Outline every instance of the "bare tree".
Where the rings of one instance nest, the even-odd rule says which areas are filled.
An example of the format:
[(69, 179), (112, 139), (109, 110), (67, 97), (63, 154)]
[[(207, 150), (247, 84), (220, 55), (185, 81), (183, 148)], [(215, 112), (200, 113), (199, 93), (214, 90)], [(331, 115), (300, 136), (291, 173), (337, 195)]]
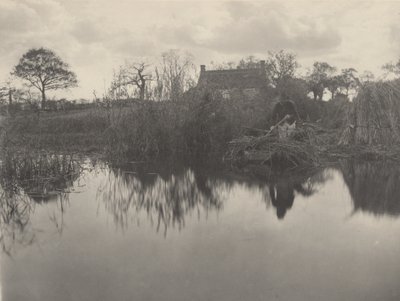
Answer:
[(168, 99), (173, 100), (177, 100), (181, 98), (184, 91), (195, 85), (195, 79), (194, 79), (196, 70), (193, 61), (193, 57), (190, 53), (186, 52), (182, 52), (179, 50), (170, 50), (163, 53), (162, 58), (161, 69), (162, 73), (161, 77), (163, 82), (163, 96)]
[(134, 63), (130, 64), (124, 68), (123, 73), (123, 81), (124, 85), (132, 85), (136, 86), (139, 92), (139, 100), (145, 100), (145, 94), (148, 82), (152, 80), (152, 75), (150, 71), (148, 71), (150, 65), (143, 62), (138, 63)]
[(155, 85), (153, 89), (154, 90), (153, 94), (156, 99), (158, 100), (162, 100), (164, 88), (164, 83), (162, 74), (156, 66), (155, 71)]
[(3, 103), (7, 103), (10, 105), (12, 104), (14, 95), (18, 91), (13, 82), (12, 78), (10, 76), (4, 83), (0, 84), (0, 101)]

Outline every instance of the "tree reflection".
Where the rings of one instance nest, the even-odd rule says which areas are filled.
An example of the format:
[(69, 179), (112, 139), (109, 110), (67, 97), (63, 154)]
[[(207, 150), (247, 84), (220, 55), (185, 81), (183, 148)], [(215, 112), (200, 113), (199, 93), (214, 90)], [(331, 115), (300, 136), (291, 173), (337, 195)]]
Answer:
[(377, 216), (387, 215), (392, 216), (400, 216), (400, 204), (399, 200), (400, 192), (400, 168), (390, 162), (380, 162), (374, 161), (370, 162), (348, 161), (344, 161), (340, 163), (344, 180), (348, 187), (352, 198), (354, 212), (361, 211), (371, 213)]
[(126, 166), (122, 168), (116, 168), (109, 171), (107, 177), (98, 190), (98, 197), (103, 203), (107, 211), (112, 214), (115, 224), (122, 229), (126, 228), (130, 222), (134, 221), (139, 224), (141, 213), (146, 213), (147, 218), (157, 231), (162, 230), (165, 236), (169, 227), (176, 227), (181, 230), (185, 225), (185, 216), (195, 214), (200, 218), (201, 214), (207, 216), (210, 211), (220, 211), (223, 207), (223, 203), (234, 185), (241, 185), (248, 189), (255, 189), (264, 195), (265, 201), (275, 207), (278, 218), (282, 219), (293, 204), (296, 195), (300, 194), (306, 197), (311, 196), (317, 189), (317, 185), (327, 180), (329, 173), (320, 171), (303, 172), (297, 175), (272, 175), (264, 170), (250, 173), (228, 171), (223, 168), (209, 168), (202, 166), (183, 167), (175, 170), (163, 170), (156, 169), (157, 173), (147, 172), (153, 168), (130, 168)]
[(135, 213), (146, 212), (150, 221), (155, 227), (158, 233), (162, 228), (165, 236), (168, 228), (171, 226), (180, 229), (185, 225), (185, 215), (195, 213), (199, 218), (203, 211), (207, 215), (210, 210), (221, 210), (223, 202), (223, 192), (228, 186), (218, 182), (218, 180), (210, 178), (203, 174), (195, 172), (189, 168), (167, 173), (162, 171), (157, 173), (150, 173), (142, 171), (136, 172), (119, 169), (115, 169), (110, 171), (106, 180), (98, 191), (98, 195), (104, 203), (107, 210), (113, 215), (114, 221), (120, 227), (125, 228)]

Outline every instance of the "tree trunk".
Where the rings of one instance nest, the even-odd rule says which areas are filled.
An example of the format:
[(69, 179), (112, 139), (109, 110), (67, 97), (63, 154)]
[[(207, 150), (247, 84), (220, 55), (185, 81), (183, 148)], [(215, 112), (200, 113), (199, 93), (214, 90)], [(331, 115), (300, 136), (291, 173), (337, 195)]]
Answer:
[(12, 103), (12, 98), (13, 100), (12, 96), (12, 92), (13, 92), (11, 88), (9, 91), (9, 105), (13, 104)]
[(314, 101), (316, 101), (318, 96), (316, 91), (312, 91), (313, 95)]
[(141, 101), (143, 101), (145, 97), (145, 84), (143, 83), (139, 88), (140, 91), (140, 95), (139, 96)]
[(43, 88), (41, 92), (42, 94), (42, 96), (41, 107), (43, 111), (45, 109), (46, 101), (45, 89)]

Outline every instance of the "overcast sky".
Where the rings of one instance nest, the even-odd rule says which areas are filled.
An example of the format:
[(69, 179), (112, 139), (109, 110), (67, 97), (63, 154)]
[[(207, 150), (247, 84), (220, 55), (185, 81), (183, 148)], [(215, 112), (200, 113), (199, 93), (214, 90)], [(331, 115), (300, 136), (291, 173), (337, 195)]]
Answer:
[(400, 58), (400, 1), (265, 1), (259, 2), (247, 1), (239, 2), (217, 1), (173, 1), (83, 0), (0, 0), (0, 81), (5, 79), (22, 54), (32, 47), (46, 47), (52, 49), (66, 61), (77, 74), (80, 87), (72, 90), (65, 95), (69, 98), (91, 97), (94, 89), (101, 95), (114, 70), (126, 60), (132, 60), (142, 57), (156, 58), (165, 50), (181, 48), (194, 54), (196, 64), (208, 64), (212, 61), (236, 60), (249, 55), (265, 57), (268, 50), (285, 49), (296, 53), (303, 70), (311, 66), (314, 61), (325, 61), (339, 68), (353, 67), (360, 71), (367, 70), (379, 74), (381, 65)]

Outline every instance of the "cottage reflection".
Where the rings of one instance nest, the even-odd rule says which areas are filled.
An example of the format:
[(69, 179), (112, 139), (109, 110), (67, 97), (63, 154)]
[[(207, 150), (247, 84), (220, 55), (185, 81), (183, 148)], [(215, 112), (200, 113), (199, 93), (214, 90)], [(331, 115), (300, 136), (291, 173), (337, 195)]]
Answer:
[(317, 189), (317, 185), (326, 181), (329, 177), (329, 172), (323, 171), (313, 171), (290, 176), (278, 175), (272, 176), (264, 171), (251, 174), (236, 173), (216, 167), (207, 168), (206, 166), (179, 167), (162, 169), (162, 166), (144, 167), (140, 165), (133, 167), (126, 166), (109, 170), (107, 177), (98, 190), (98, 197), (112, 216), (116, 225), (123, 229), (132, 221), (139, 223), (141, 213), (145, 212), (148, 220), (155, 228), (157, 232), (162, 231), (166, 236), (168, 227), (182, 229), (185, 225), (185, 215), (196, 214), (199, 219), (203, 216), (207, 216), (209, 212), (222, 210), (225, 199), (229, 198), (229, 194), (232, 188), (237, 185), (244, 185), (245, 189), (254, 190), (264, 196), (265, 201), (276, 209), (277, 217), (282, 220), (292, 206), (296, 195), (311, 196)]
[(396, 165), (389, 162), (384, 163), (380, 162), (367, 162), (345, 161), (341, 163), (341, 168), (344, 180), (348, 187), (352, 198), (354, 212), (366, 212), (378, 216), (386, 215), (396, 217), (400, 215), (400, 169)]

